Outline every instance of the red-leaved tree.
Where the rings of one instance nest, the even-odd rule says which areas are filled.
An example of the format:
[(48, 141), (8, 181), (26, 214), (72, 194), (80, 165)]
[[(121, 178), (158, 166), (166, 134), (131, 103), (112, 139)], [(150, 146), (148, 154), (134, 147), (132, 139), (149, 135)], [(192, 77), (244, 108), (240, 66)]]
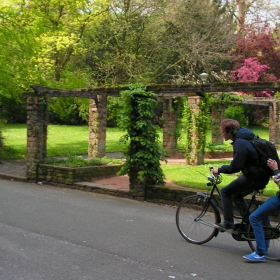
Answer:
[[(250, 58), (257, 57), (260, 64), (268, 66), (266, 76), (267, 74), (267, 80), (274, 80), (275, 78), (280, 79), (280, 33), (277, 28), (273, 29), (271, 27), (268, 23), (260, 24), (258, 23), (258, 19), (256, 19), (256, 22), (244, 26), (244, 28), (237, 37), (237, 46), (235, 52), (235, 62), (234, 69), (236, 70), (240, 68), (244, 63), (244, 59)], [(274, 74), (269, 79), (269, 73)]]
[[(257, 57), (253, 57), (245, 59), (243, 65), (240, 65), (240, 68), (237, 69), (232, 71), (232, 81), (247, 82), (268, 81), (276, 81), (277, 79), (275, 75), (267, 72), (267, 71), (271, 68), (266, 65), (261, 64), (258, 59)], [(255, 92), (251, 93), (255, 96), (270, 97), (274, 96), (274, 91), (263, 91), (261, 92)]]

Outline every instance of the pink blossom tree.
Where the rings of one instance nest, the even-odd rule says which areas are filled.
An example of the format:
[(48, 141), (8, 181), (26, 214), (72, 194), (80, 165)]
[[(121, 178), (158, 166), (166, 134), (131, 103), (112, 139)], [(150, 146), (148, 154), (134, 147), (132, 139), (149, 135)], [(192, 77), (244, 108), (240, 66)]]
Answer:
[[(232, 81), (245, 82), (269, 81), (276, 81), (277, 79), (275, 75), (267, 72), (270, 68), (269, 66), (260, 63), (257, 57), (252, 57), (250, 58), (246, 58), (240, 68), (232, 71)], [(274, 91), (263, 91), (261, 92), (255, 92), (251, 93), (255, 96), (270, 97), (274, 96)]]

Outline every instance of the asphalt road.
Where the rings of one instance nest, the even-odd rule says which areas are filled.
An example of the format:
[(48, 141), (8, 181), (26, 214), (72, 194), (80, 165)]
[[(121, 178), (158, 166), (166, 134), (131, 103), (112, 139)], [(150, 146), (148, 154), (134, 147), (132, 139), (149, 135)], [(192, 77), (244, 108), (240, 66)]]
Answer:
[(228, 233), (222, 233), (216, 238), (204, 245), (193, 245), (184, 241), (177, 231), (174, 218), (176, 209), (171, 207), (84, 192), (76, 190), (57, 188), (45, 185), (41, 186), (32, 184), (0, 180), (0, 280), (39, 280), (43, 279), (60, 280), (112, 279), (131, 280), (146, 279), (153, 280), (176, 279), (217, 279), (238, 280), (279, 279), (280, 269), (279, 262), (269, 261), (259, 264), (252, 264), (244, 262), (242, 255), (250, 253), (249, 245), (244, 242), (236, 242)]

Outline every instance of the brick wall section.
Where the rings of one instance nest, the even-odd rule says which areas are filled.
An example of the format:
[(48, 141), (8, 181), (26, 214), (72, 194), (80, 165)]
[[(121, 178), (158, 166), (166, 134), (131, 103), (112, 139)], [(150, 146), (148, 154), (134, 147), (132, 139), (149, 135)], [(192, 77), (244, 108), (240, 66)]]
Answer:
[(37, 97), (28, 97), (27, 100), (27, 157), (26, 176), (28, 179), (36, 181), (38, 164), (44, 162), (46, 156), (47, 134), (47, 98), (40, 97), (36, 96)]
[(169, 152), (168, 156), (173, 156), (177, 151), (177, 141), (175, 133), (176, 128), (177, 124), (177, 111), (173, 109), (173, 100), (175, 100), (171, 98), (169, 99), (164, 99), (163, 102), (163, 121), (164, 119), (163, 126), (163, 149), (167, 149)]
[[(119, 197), (131, 199), (141, 201), (146, 201), (152, 203), (173, 206), (178, 206), (181, 201), (188, 196), (196, 194), (197, 192), (201, 192), (205, 193), (205, 191), (192, 189), (188, 188), (177, 188), (165, 186), (146, 186), (146, 193), (145, 198), (136, 194), (136, 193), (131, 190), (123, 191), (125, 190), (117, 190), (107, 189), (101, 186), (90, 186), (86, 184), (85, 185), (77, 184), (67, 185), (68, 188), (76, 189), (80, 190)], [(257, 198), (258, 201), (263, 202), (268, 199), (267, 197), (259, 196)], [(251, 198), (250, 195), (246, 198), (247, 202)]]
[[(190, 161), (187, 162), (187, 164), (192, 165), (196, 165), (203, 164), (204, 162), (204, 151), (198, 151), (197, 138), (198, 140), (200, 136), (197, 131), (193, 129), (191, 132), (191, 142), (192, 148), (191, 153), (191, 157)], [(198, 114), (199, 110), (199, 106), (198, 108), (199, 103), (202, 99), (202, 97), (198, 96), (193, 96), (188, 98), (188, 103), (194, 114)], [(193, 122), (195, 125), (195, 120), (193, 115)]]
[[(105, 154), (107, 107), (107, 96), (119, 96), (119, 92), (123, 88), (105, 88), (70, 90), (61, 90), (37, 86), (32, 86), (35, 92), (23, 94), (27, 99), (27, 159), (26, 174), (28, 180), (38, 181), (38, 164), (44, 163), (46, 158), (47, 134), (47, 103), (48, 97), (53, 97), (57, 96), (64, 97), (80, 97), (92, 99), (90, 107), (89, 140), (89, 156), (103, 157)], [(172, 151), (176, 150), (177, 145), (174, 131), (176, 127), (177, 112), (170, 110), (173, 98), (181, 96), (188, 96), (191, 107), (195, 110), (201, 97), (196, 95), (199, 93), (208, 92), (227, 92), (244, 91), (279, 90), (280, 83), (276, 82), (260, 82), (256, 83), (236, 83), (206, 84), (193, 86), (191, 85), (178, 86), (170, 85), (160, 85), (153, 87), (148, 87), (147, 90), (155, 92), (159, 98), (166, 100), (164, 107), (164, 122), (168, 122), (164, 126), (164, 147)], [(269, 117), (270, 123), (270, 129), (269, 140), (279, 146), (279, 137), (278, 133), (279, 129), (278, 103), (276, 99), (268, 99), (256, 98), (253, 103), (246, 100), (240, 103), (256, 104), (264, 106), (270, 106), (270, 113)], [(203, 163), (204, 155), (195, 152), (194, 154), (197, 158), (195, 164), (199, 164)], [(194, 141), (199, 136), (194, 134), (193, 137)]]
[(89, 110), (89, 140), (88, 157), (104, 157), (106, 153), (106, 138), (107, 116), (107, 95), (97, 95), (95, 99), (90, 99)]
[(216, 143), (223, 144), (224, 139), (221, 133), (220, 126), (221, 122), (224, 118), (225, 114), (225, 105), (223, 104), (215, 104), (212, 108), (212, 116), (211, 125), (212, 139), (212, 143)]
[(39, 183), (40, 182), (50, 184), (72, 185), (76, 182), (83, 181), (88, 181), (90, 182), (92, 178), (99, 178), (106, 177), (115, 176), (120, 169), (122, 165), (116, 165), (92, 166), (76, 168), (64, 167), (60, 167), (52, 165), (44, 164), (38, 164), (38, 177), (37, 179)]

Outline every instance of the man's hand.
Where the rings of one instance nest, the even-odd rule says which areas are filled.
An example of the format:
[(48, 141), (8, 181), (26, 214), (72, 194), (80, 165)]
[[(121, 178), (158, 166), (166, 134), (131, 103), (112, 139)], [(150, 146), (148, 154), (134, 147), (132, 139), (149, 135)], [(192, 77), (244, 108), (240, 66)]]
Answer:
[(272, 169), (274, 171), (278, 169), (278, 165), (276, 161), (271, 159), (268, 159), (267, 163), (268, 167)]
[(213, 171), (213, 175), (217, 176), (219, 174), (218, 169), (219, 168), (214, 168)]

